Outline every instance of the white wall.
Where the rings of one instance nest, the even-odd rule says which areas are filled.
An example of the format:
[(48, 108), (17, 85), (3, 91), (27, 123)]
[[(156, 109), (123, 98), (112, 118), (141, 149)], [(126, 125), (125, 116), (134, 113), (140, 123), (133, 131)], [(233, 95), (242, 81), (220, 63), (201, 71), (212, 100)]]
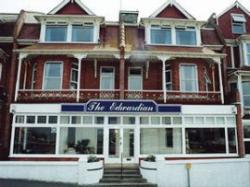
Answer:
[[(143, 177), (153, 182), (152, 176), (156, 177), (155, 182), (156, 180), (159, 187), (176, 187), (174, 186), (183, 187), (188, 187), (188, 178), (186, 164), (191, 162), (190, 177), (190, 187), (250, 187), (250, 159), (221, 159), (219, 160), (203, 160), (171, 161), (157, 161), (156, 166), (157, 170), (155, 171), (150, 170), (146, 171), (142, 171)], [(142, 169), (143, 167), (143, 163), (142, 161)], [(149, 167), (146, 164), (145, 167)], [(151, 174), (149, 175), (149, 171)]]
[(51, 182), (71, 183), (84, 184), (94, 184), (99, 182), (102, 177), (103, 173), (103, 163), (102, 161), (91, 163), (87, 163), (87, 159), (80, 159), (79, 162), (46, 162), (36, 161), (38, 162), (22, 161), (0, 162), (0, 178), (5, 179), (18, 179), (31, 180)]

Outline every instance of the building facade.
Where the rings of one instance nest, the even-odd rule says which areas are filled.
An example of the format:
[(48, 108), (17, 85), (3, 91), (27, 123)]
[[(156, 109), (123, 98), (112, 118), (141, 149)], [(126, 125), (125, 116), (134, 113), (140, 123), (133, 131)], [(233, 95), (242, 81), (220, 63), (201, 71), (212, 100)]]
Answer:
[[(221, 158), (244, 157), (243, 133), (242, 120), (245, 128), (245, 144), (248, 151), (248, 140), (246, 135), (249, 129), (245, 108), (248, 98), (244, 91), (248, 87), (238, 83), (240, 93), (232, 94), (239, 72), (247, 73), (247, 67), (243, 70), (240, 65), (234, 65), (234, 69), (230, 69), (230, 51), (236, 51), (237, 47), (229, 42), (238, 43), (238, 35), (226, 37), (227, 32), (223, 31), (228, 16), (237, 22), (235, 29), (240, 32), (239, 22), (245, 23), (249, 16), (241, 6), (237, 7), (237, 15), (224, 13), (216, 19), (212, 17), (206, 22), (197, 20), (175, 1), (169, 1), (162, 6), (149, 17), (138, 20), (138, 11), (120, 11), (119, 22), (110, 22), (101, 17), (96, 15), (78, 0), (73, 1), (65, 0), (47, 14), (21, 12), (16, 22), (13, 49), (11, 57), (10, 77), (6, 105), (7, 115), (1, 115), (5, 122), (3, 129), (3, 145), (9, 148), (8, 158), (12, 160), (74, 160), (92, 155), (103, 158), (106, 163), (138, 163), (141, 158), (152, 155), (166, 159), (195, 158)], [(248, 60), (247, 53), (242, 52), (243, 59)], [(243, 35), (239, 37), (244, 41), (248, 37)], [(238, 9), (242, 10), (243, 16), (239, 15)], [(242, 43), (244, 49), (247, 49), (247, 44)], [(234, 57), (234, 64), (240, 62)]]

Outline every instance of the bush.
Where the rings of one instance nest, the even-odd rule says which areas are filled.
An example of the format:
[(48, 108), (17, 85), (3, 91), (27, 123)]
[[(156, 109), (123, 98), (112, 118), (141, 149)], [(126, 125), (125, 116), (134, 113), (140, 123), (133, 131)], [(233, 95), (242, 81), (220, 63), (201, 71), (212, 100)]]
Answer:
[(156, 161), (156, 157), (154, 155), (150, 155), (148, 156), (143, 160), (150, 162), (155, 162)]

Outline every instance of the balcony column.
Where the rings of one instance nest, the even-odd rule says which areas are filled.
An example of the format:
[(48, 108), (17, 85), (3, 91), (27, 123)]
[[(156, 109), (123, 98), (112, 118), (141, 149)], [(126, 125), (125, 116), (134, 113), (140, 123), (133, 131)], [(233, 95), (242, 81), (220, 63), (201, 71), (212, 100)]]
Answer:
[(20, 83), (21, 70), (23, 59), (27, 57), (27, 54), (23, 53), (20, 53), (18, 58), (18, 62), (17, 77), (16, 81), (15, 94), (14, 101), (16, 102), (18, 97), (18, 93), (20, 85)]
[(80, 91), (81, 87), (80, 89), (81, 85), (81, 62), (84, 57), (85, 59), (87, 55), (85, 54), (74, 54), (73, 56), (78, 59), (78, 77), (77, 81), (78, 79), (77, 86), (77, 92), (76, 101), (79, 102), (80, 100)]
[(239, 98), (239, 100), (241, 104), (242, 118), (244, 115), (244, 100), (243, 95), (242, 80), (242, 75), (241, 74), (237, 74), (237, 86), (239, 93), (240, 100)]
[(220, 58), (215, 58), (217, 59), (214, 59), (216, 63), (217, 61), (218, 66), (219, 80), (219, 85), (220, 89), (221, 99), (222, 104), (224, 104), (224, 93), (223, 84), (222, 77), (221, 60)]
[(165, 69), (166, 61), (171, 58), (168, 56), (158, 56), (158, 60), (159, 58), (162, 62), (162, 86), (163, 94), (164, 102), (165, 104), (167, 100), (167, 96), (166, 83), (166, 78)]

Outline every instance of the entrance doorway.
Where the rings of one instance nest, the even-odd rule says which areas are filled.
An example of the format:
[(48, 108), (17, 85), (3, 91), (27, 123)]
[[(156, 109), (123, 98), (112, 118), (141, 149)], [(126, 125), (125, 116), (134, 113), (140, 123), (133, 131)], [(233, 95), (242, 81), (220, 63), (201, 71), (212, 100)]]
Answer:
[(135, 131), (134, 129), (126, 128), (109, 128), (108, 131), (108, 154), (107, 159), (106, 159), (108, 163), (119, 163), (123, 162), (124, 163), (134, 163), (135, 161), (135, 148), (134, 144), (135, 140)]

